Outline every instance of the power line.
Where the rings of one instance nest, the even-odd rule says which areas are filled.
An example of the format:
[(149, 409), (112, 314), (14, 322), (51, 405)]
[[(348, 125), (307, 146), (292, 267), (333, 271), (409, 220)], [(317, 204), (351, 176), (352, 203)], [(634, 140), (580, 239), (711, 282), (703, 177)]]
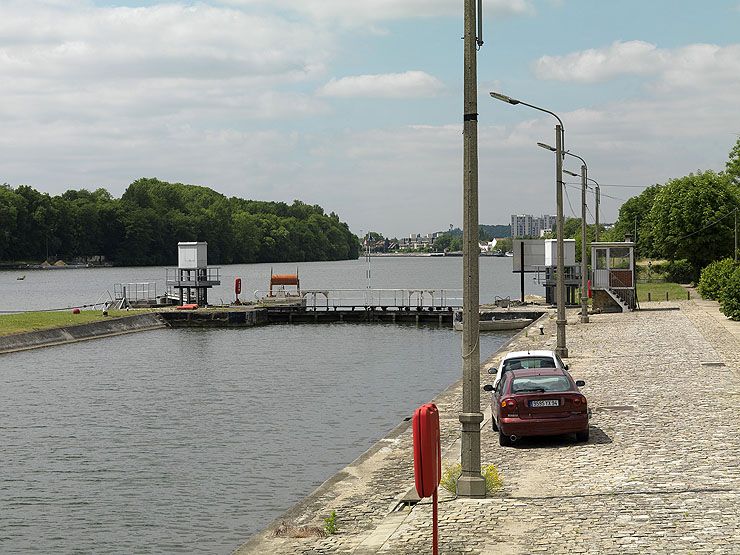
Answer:
[(568, 194), (567, 189), (565, 186), (563, 190), (564, 190), (567, 201), (574, 218), (576, 218), (577, 217), (573, 208), (570, 200)]
[(738, 208), (735, 209), (722, 216), (713, 222), (696, 231), (675, 240), (677, 241), (681, 241), (692, 236), (697, 234), (715, 225), (721, 221), (729, 216), (738, 212)]

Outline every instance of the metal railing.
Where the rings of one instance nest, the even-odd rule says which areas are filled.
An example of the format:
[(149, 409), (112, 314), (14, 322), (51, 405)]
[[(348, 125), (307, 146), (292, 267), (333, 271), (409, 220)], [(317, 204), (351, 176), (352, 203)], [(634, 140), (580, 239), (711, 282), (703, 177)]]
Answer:
[(144, 282), (140, 283), (120, 283), (114, 284), (114, 300), (119, 300), (126, 299), (131, 302), (140, 301), (144, 301), (156, 299), (157, 295), (156, 282)]
[[(458, 308), (462, 307), (462, 289), (335, 289), (333, 290), (301, 290), (301, 297), (305, 298), (307, 308), (327, 310), (341, 308), (366, 308), (425, 309), (437, 309)], [(257, 290), (255, 294), (255, 299), (267, 297), (268, 292)], [(296, 295), (290, 295), (285, 298), (296, 297)]]

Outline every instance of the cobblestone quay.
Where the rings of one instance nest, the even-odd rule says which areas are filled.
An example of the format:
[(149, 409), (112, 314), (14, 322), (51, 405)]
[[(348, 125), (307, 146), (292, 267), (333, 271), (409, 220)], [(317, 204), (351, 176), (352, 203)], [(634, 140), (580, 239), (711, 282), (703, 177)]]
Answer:
[[(715, 303), (689, 302), (642, 304), (646, 310), (627, 314), (593, 315), (589, 324), (578, 324), (576, 314), (570, 313), (567, 329), (571, 371), (575, 379), (586, 379), (584, 390), (592, 410), (591, 437), (587, 444), (578, 444), (567, 438), (524, 439), (512, 448), (501, 448), (491, 427), (487, 393), (481, 394), (487, 417), (482, 425), (482, 462), (497, 465), (505, 484), (500, 491), (482, 500), (457, 499), (443, 494), (440, 506), (440, 554), (582, 553), (617, 554), (687, 553), (740, 554), (740, 391), (738, 373), (740, 358), (740, 323), (729, 322), (719, 314)], [(407, 424), (400, 427), (237, 551), (241, 554), (264, 553), (418, 554), (431, 552), (431, 507), (427, 501), (396, 510), (405, 494), (414, 489), (411, 434)], [(461, 384), (457, 383), (434, 400), (440, 407), (444, 456), (450, 463), (459, 461), (459, 421)], [(327, 537), (292, 538), (274, 534), (281, 524), (283, 533), (301, 525), (321, 527), (331, 511), (336, 510), (338, 533)], [(555, 328), (553, 318), (545, 321), (545, 335), (521, 334), (505, 349), (553, 348)], [(481, 367), (481, 384), (493, 382), (487, 369), (499, 362), (496, 356)]]

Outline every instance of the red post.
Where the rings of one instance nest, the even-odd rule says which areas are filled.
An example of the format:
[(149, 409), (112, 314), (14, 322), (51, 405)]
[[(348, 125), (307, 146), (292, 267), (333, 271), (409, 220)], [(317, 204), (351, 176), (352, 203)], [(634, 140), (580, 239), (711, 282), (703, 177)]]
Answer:
[(433, 555), (438, 555), (438, 488), (435, 488), (433, 495)]

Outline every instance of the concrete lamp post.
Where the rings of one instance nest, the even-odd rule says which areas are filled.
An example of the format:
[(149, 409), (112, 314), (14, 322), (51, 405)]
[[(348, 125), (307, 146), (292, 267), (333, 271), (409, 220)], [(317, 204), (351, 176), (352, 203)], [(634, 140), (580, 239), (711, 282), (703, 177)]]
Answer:
[(582, 202), (581, 213), (582, 217), (581, 226), (582, 237), (581, 252), (581, 312), (580, 319), (581, 323), (589, 323), (588, 313), (587, 272), (587, 232), (586, 213), (587, 209), (586, 200), (587, 179), (588, 170), (586, 161), (581, 157), (566, 150), (565, 154), (576, 158), (582, 162), (581, 169), (581, 198)]
[(557, 261), (556, 284), (557, 308), (557, 341), (556, 352), (563, 358), (568, 358), (568, 351), (566, 345), (565, 285), (564, 276), (564, 252), (563, 229), (564, 223), (563, 208), (562, 162), (564, 155), (564, 127), (562, 121), (558, 115), (551, 111), (496, 92), (489, 93), (495, 99), (514, 105), (520, 104), (551, 115), (557, 119), (558, 123), (555, 128), (556, 138), (556, 146), (554, 150), (556, 154), (556, 179), (557, 231), (556, 235), (557, 243)]
[(595, 242), (599, 242), (599, 216), (600, 194), (600, 187), (599, 183), (595, 180), (587, 177), (587, 180), (591, 182), (595, 185)]

